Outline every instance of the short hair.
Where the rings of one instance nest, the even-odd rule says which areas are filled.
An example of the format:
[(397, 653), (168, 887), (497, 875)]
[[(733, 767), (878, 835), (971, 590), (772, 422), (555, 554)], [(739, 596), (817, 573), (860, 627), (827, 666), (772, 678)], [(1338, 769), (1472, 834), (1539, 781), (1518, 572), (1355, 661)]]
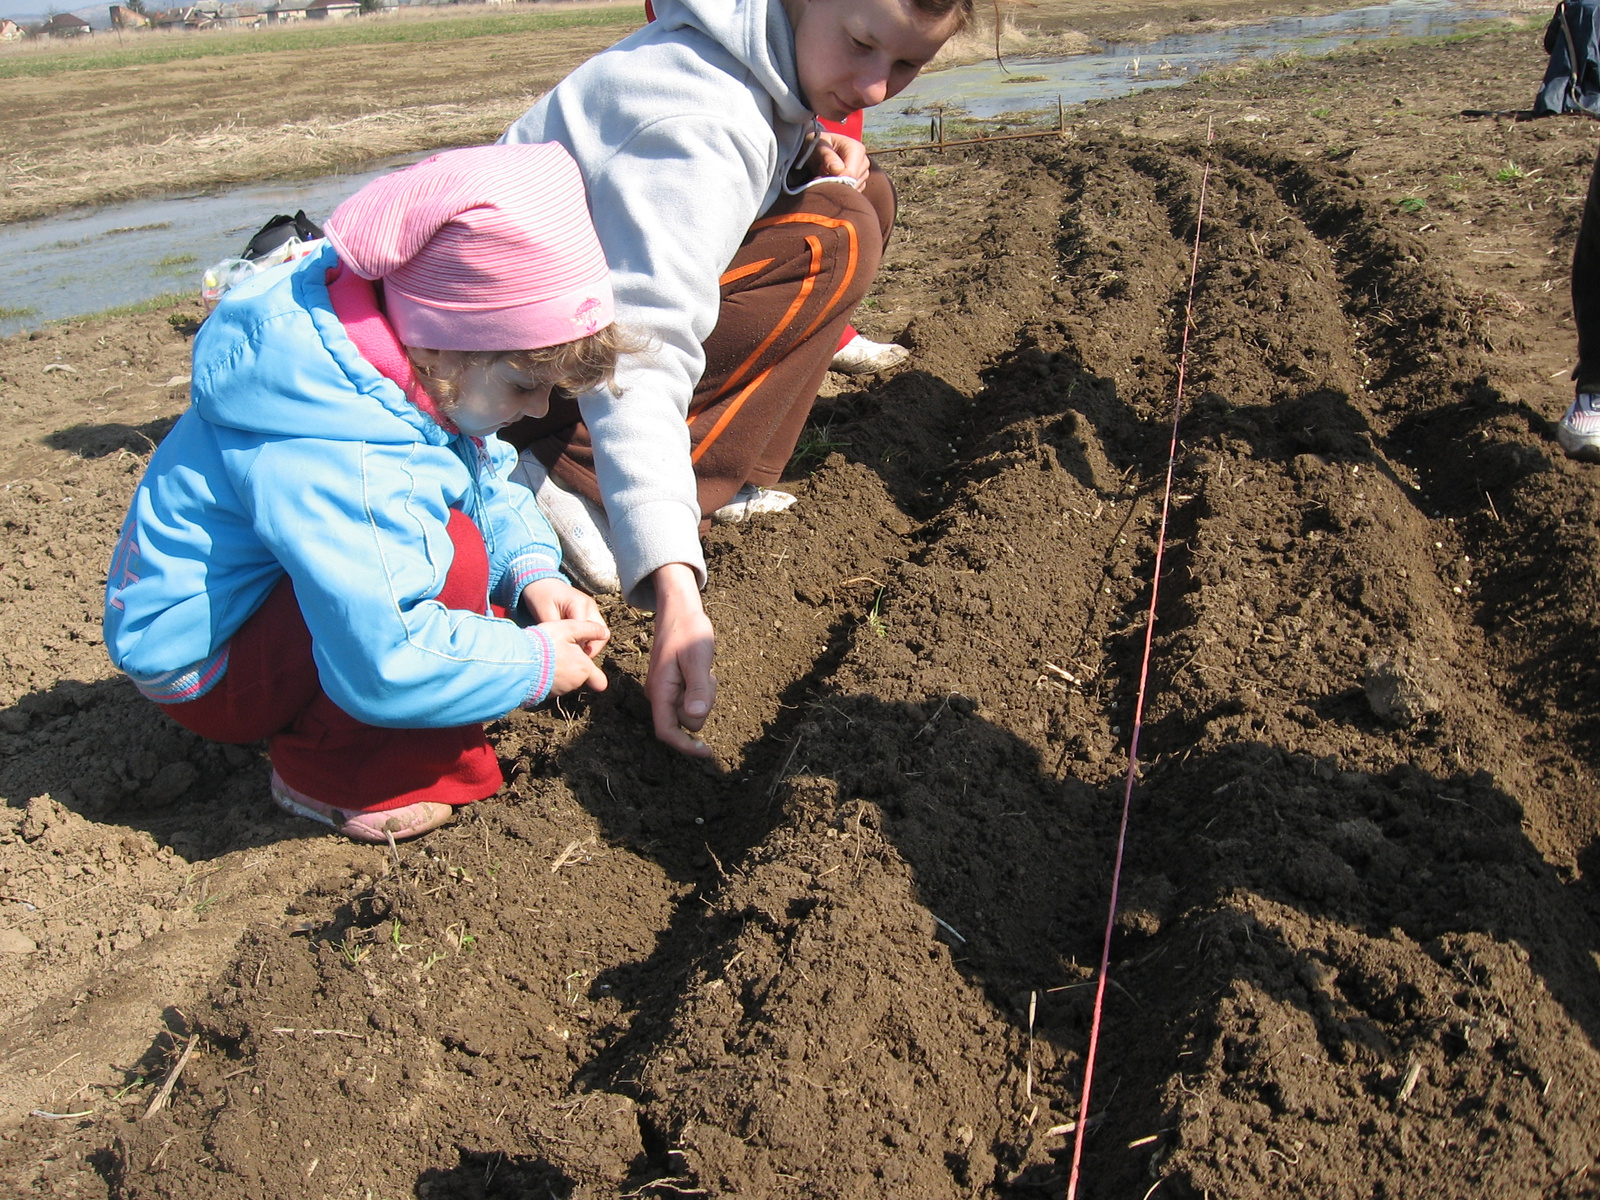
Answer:
[(954, 14), (958, 16), (958, 30), (965, 27), (972, 19), (974, 12), (974, 0), (908, 0), (912, 7), (925, 15), (942, 20)]

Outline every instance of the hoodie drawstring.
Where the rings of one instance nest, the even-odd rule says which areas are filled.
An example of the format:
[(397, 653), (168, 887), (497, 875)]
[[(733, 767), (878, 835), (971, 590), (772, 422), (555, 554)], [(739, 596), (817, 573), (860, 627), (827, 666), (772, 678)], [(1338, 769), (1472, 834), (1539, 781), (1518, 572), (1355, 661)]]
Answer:
[(792, 196), (797, 195), (811, 187), (823, 184), (844, 182), (854, 187), (857, 181), (852, 176), (820, 176), (791, 188), (788, 182), (788, 176), (804, 164), (815, 151), (819, 143), (822, 130), (819, 120), (813, 115), (809, 130), (803, 138), (792, 163), (783, 173), (781, 189), (784, 194)]

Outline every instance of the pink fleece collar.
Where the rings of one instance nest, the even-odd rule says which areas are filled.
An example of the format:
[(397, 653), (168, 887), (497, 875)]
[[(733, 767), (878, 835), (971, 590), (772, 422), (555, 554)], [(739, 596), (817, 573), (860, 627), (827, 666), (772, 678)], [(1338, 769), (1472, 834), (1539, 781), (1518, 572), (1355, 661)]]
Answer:
[(361, 356), (382, 374), (400, 387), (409, 401), (448, 433), (457, 434), (459, 429), (440, 409), (432, 397), (421, 385), (404, 347), (378, 305), (374, 284), (339, 264), (327, 271), (326, 282), (334, 312)]

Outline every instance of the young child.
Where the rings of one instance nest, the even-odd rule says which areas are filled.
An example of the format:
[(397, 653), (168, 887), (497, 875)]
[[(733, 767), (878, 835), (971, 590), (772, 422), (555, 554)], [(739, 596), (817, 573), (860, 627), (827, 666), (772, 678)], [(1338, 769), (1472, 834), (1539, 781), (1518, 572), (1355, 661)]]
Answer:
[[(206, 737), (228, 742), (270, 741), (273, 797), (282, 808), (367, 843), (412, 837), (444, 824), (455, 807), (494, 793), (502, 776), (480, 723), (582, 686), (606, 687), (593, 657), (610, 637), (594, 603), (561, 576), (559, 544), (527, 491), (504, 482), (515, 456), (494, 434), (515, 419), (545, 414), (553, 387), (576, 393), (609, 381), (619, 349), (609, 272), (588, 214), (580, 172), (561, 146), (528, 144), (449, 151), (368, 185), (334, 210), (321, 251), (257, 276), (231, 290), (195, 338), (190, 407), (156, 451), (131, 504), (107, 579), (105, 633), (112, 661), (175, 721)], [(520, 604), (533, 624), (525, 628), (502, 615)]]

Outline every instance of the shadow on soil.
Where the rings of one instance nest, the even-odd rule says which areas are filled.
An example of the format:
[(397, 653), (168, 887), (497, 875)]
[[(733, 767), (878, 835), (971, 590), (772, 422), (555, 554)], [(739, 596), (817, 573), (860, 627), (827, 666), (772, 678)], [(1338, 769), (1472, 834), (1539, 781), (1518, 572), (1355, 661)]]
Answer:
[(42, 440), (49, 447), (87, 459), (99, 458), (123, 450), (140, 455), (152, 453), (177, 421), (177, 416), (168, 416), (133, 426), (121, 423), (81, 424), (51, 433)]
[[(1229, 1048), (1239, 1032), (1218, 1015), (1220, 999), (1250, 986), (1305, 1014), (1328, 1057), (1376, 1099), (1391, 1104), (1408, 1056), (1429, 1045), (1457, 1055), (1474, 1023), (1506, 999), (1461, 945), (1472, 935), (1523, 948), (1532, 972), (1595, 1046), (1600, 1046), (1600, 1009), (1590, 981), (1600, 940), (1587, 910), (1589, 885), (1566, 883), (1524, 836), (1521, 806), (1481, 772), (1439, 778), (1404, 766), (1377, 776), (1248, 740), (1211, 753), (1149, 764), (1135, 798), (1113, 968), (1100, 1103), (1113, 1136), (1090, 1149), (1102, 1178), (1134, 1184), (1146, 1162), (1122, 1149), (1121, 1131), (1163, 1128), (1174, 1118), (1165, 1089), (1177, 1062), (1228, 1062), (1277, 1109), (1294, 1104)], [(693, 1073), (680, 1075), (682, 1092), (654, 1095), (637, 1084), (694, 989), (722, 973), (749, 921), (778, 922), (773, 938), (787, 945), (826, 906), (876, 904), (874, 896), (831, 893), (815, 882), (786, 909), (756, 913), (718, 903), (761, 840), (846, 829), (866, 818), (912, 870), (917, 902), (938, 916), (953, 961), (1018, 1028), (1025, 1028), (1030, 994), (1038, 996), (1034, 1035), (1053, 1050), (1041, 1055), (1037, 1087), (1066, 1111), (1078, 1092), (1121, 784), (1055, 776), (1034, 747), (981, 716), (961, 697), (931, 696), (916, 704), (834, 694), (806, 681), (791, 694), (802, 710), (770, 735), (772, 761), (803, 737), (806, 776), (831, 781), (827, 806), (787, 785), (768, 791), (766, 771), (697, 788), (687, 767), (641, 791), (636, 805), (621, 805), (591, 767), (566, 771), (573, 790), (613, 837), (702, 882), (645, 959), (596, 978), (635, 1014), (628, 1031), (577, 1070), (574, 1088), (634, 1094), (665, 1127), (697, 1104)], [(601, 718), (562, 753), (566, 764), (607, 762), (628, 744)], [(637, 812), (680, 809), (691, 789), (702, 826), (638, 840)], [(1003, 1183), (1022, 1194), (1061, 1187), (1060, 1170), (1012, 1160)], [(1524, 1068), (1508, 1041), (1493, 1052), (1506, 1074)], [(1441, 974), (1458, 982), (1448, 1001), (1426, 993)], [(848, 970), (873, 976), (872, 944)], [(764, 1015), (747, 997), (744, 1022), (759, 1025)]]
[(498, 1152), (483, 1152), (458, 1148), (460, 1162), (455, 1168), (426, 1170), (418, 1178), (414, 1194), (421, 1200), (570, 1200), (577, 1186), (576, 1181), (546, 1160), (534, 1155), (508, 1155)]
[(89, 683), (68, 680), (27, 695), (1, 713), (0, 792), (21, 805), (43, 794), (89, 821), (108, 821), (142, 830), (191, 861), (218, 857), (232, 851), (313, 832), (313, 827), (282, 814), (271, 804), (266, 783), (266, 761), (260, 747), (228, 746), (205, 741), (171, 721), (121, 677)]

